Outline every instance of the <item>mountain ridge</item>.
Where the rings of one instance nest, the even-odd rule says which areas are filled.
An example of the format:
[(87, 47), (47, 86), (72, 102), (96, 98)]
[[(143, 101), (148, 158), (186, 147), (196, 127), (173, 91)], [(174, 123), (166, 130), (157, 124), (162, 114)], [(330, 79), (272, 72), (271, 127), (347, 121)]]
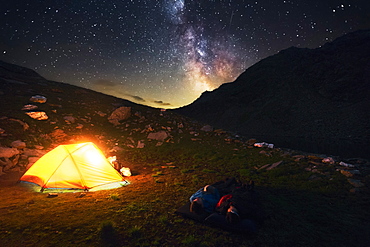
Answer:
[(190, 105), (174, 110), (179, 113), (217, 127), (236, 132), (247, 137), (252, 137), (276, 143), (277, 145), (321, 153), (353, 155), (369, 158), (369, 127), (370, 87), (370, 30), (361, 30), (343, 36), (316, 49), (290, 47), (253, 65), (240, 75), (234, 82), (225, 84), (213, 91), (204, 93)]

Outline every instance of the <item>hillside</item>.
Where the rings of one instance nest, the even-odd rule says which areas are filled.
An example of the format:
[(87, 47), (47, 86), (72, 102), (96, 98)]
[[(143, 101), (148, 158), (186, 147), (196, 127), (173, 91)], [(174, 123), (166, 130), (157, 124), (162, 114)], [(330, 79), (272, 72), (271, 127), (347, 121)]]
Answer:
[[(0, 62), (0, 183), (0, 246), (224, 246), (367, 246), (370, 240), (369, 190), (370, 178), (370, 162), (360, 158), (351, 159), (302, 152), (290, 149), (259, 147), (254, 139), (247, 140), (230, 132), (200, 123), (171, 111), (162, 111), (71, 85), (47, 80), (32, 70), (8, 63)], [(120, 188), (90, 192), (78, 191), (59, 193), (50, 197), (49, 191), (42, 193), (39, 186), (17, 182), (21, 175), (44, 154), (61, 144), (81, 143), (87, 141), (94, 142), (106, 156), (116, 156), (120, 164), (131, 169), (132, 176), (126, 178), (129, 184)], [(234, 177), (243, 181), (254, 180), (261, 202), (261, 211), (265, 212), (264, 222), (256, 234), (229, 231), (184, 218), (174, 212), (184, 205), (195, 191), (204, 186), (228, 177)]]
[(316, 49), (307, 49), (291, 47), (261, 61), (249, 68), (237, 78), (234, 82), (226, 84), (211, 92), (205, 92), (194, 103), (175, 111), (182, 114), (206, 123), (228, 130), (233, 131), (249, 138), (253, 137), (267, 142), (271, 142), (281, 147), (286, 147), (313, 152), (350, 157), (359, 157), (370, 158), (370, 44), (370, 30), (365, 30), (348, 34), (322, 46)]

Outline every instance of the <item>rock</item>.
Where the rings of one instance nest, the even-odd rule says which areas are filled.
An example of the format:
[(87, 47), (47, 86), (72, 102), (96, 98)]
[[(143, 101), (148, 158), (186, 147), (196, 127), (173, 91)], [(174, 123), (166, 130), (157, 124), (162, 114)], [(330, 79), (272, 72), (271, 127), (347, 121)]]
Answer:
[(35, 111), (37, 112), (26, 112), (27, 115), (34, 119), (39, 120), (47, 120), (48, 118), (48, 117), (46, 113), (42, 111), (37, 111), (39, 112)]
[(163, 142), (163, 141), (169, 136), (167, 132), (163, 130), (161, 130), (161, 131), (149, 133), (147, 137), (149, 139), (151, 139)]
[(29, 104), (26, 105), (25, 104), (21, 110), (32, 111), (30, 110), (35, 110), (39, 107), (38, 106)]
[(115, 126), (119, 125), (121, 120), (122, 121), (128, 119), (131, 115), (131, 107), (128, 107), (122, 106), (113, 111), (111, 115), (108, 117), (108, 121), (114, 125)]
[(45, 103), (47, 100), (47, 98), (43, 96), (39, 95), (34, 95), (36, 96), (32, 96), (30, 99), (31, 102), (40, 103)]
[(266, 170), (270, 170), (276, 167), (282, 163), (284, 161), (278, 161), (280, 162), (273, 163), (270, 167), (266, 168)]
[(26, 148), (26, 143), (19, 140), (15, 140), (17, 141), (13, 141), (11, 144), (11, 145), (13, 148), (22, 149)]
[(111, 152), (119, 152), (123, 150), (124, 149), (118, 146), (114, 146), (113, 148), (108, 151)]
[(334, 164), (335, 162), (333, 158), (331, 157), (327, 157), (323, 159), (322, 162), (322, 163), (329, 164)]
[(71, 124), (71, 123), (75, 123), (75, 118), (72, 116), (66, 116), (62, 118), (64, 119), (66, 123)]
[(341, 161), (339, 164), (340, 165), (346, 167), (350, 167), (351, 168), (356, 167), (354, 165), (347, 163)]
[(298, 162), (306, 158), (306, 156), (302, 155), (295, 155), (291, 157), (295, 159), (295, 162)]
[(257, 140), (252, 138), (252, 139), (247, 140), (246, 144), (249, 146), (253, 146), (257, 141)]
[(63, 130), (59, 129), (55, 129), (54, 131), (49, 134), (51, 138), (52, 138), (58, 142), (62, 142), (63, 141), (67, 138), (68, 138), (68, 136)]
[(145, 143), (141, 141), (138, 141), (137, 148), (144, 148), (145, 147)]
[(82, 124), (78, 123), (76, 127), (76, 129), (81, 129), (85, 126)]
[(10, 158), (20, 153), (20, 151), (16, 148), (12, 148), (0, 147), (0, 158)]
[[(39, 149), (31, 149), (25, 148), (23, 151), (23, 155), (29, 157), (40, 157), (44, 155), (47, 151)], [(42, 146), (39, 147), (43, 148)]]
[(28, 163), (26, 167), (27, 171), (38, 159), (39, 161), (39, 157), (29, 157), (28, 159)]
[(12, 161), (8, 158), (4, 158), (5, 160), (5, 162), (4, 162), (0, 160), (0, 165), (4, 166), (3, 169), (4, 172), (8, 172), (9, 170), (15, 166)]
[(363, 187), (364, 186), (364, 182), (363, 184), (360, 180), (352, 179), (348, 179), (348, 182), (352, 185), (357, 188)]
[(360, 175), (360, 171), (358, 170), (340, 170), (340, 171), (344, 176), (349, 177), (353, 177), (355, 175)]
[(202, 131), (209, 132), (213, 131), (213, 127), (209, 125), (207, 125), (203, 126), (200, 130)]
[(29, 125), (26, 123), (18, 119), (9, 118), (9, 121), (12, 121), (17, 122), (22, 125), (24, 131), (28, 130), (29, 129)]
[(95, 113), (101, 117), (105, 117), (107, 114), (100, 111), (95, 111)]
[(261, 166), (263, 167), (257, 168), (259, 169), (263, 169), (269, 166), (270, 166), (270, 164), (266, 164), (266, 165)]

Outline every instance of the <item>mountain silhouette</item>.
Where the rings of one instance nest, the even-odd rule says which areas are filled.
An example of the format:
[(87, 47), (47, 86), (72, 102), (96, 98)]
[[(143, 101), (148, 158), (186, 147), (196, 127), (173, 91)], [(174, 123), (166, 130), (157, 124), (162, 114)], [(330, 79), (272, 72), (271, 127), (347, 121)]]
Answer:
[(299, 149), (305, 151), (335, 155), (370, 158), (370, 34), (370, 30), (360, 30), (343, 36), (316, 49), (301, 48), (291, 47), (265, 59), (250, 67), (233, 82), (224, 84), (214, 91), (204, 93), (190, 105), (177, 109), (176, 112), (223, 129), (230, 130), (249, 138), (256, 138), (261, 141), (271, 142), (278, 146)]

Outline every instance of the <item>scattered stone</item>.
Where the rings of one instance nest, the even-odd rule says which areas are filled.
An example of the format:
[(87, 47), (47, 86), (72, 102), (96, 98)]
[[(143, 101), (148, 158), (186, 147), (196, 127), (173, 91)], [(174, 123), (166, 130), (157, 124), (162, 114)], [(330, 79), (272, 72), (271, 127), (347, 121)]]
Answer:
[(156, 140), (162, 142), (169, 136), (167, 132), (163, 130), (156, 132), (152, 133), (154, 132), (148, 134), (147, 138), (150, 139)]
[(364, 186), (364, 182), (363, 184), (360, 180), (354, 179), (349, 178), (348, 181), (350, 184), (357, 188), (360, 188)]
[(331, 157), (327, 157), (323, 159), (322, 162), (322, 163), (329, 164), (334, 164), (335, 162), (333, 158)]
[(63, 118), (67, 124), (75, 123), (75, 118), (72, 116), (67, 116), (63, 117)]
[(78, 123), (76, 127), (76, 129), (81, 129), (85, 126), (82, 124)]
[[(0, 166), (3, 166), (3, 171), (6, 172), (11, 171), (9, 170), (15, 166), (12, 161), (8, 158), (3, 158), (3, 160), (0, 159)], [(4, 160), (6, 161), (3, 161)]]
[(25, 104), (21, 110), (32, 111), (30, 110), (35, 110), (39, 107), (38, 106), (29, 104), (26, 105)]
[(18, 123), (22, 125), (24, 131), (28, 130), (29, 129), (29, 125), (26, 123), (18, 119), (9, 118), (9, 121), (13, 121)]
[(203, 126), (200, 130), (202, 131), (209, 132), (213, 131), (213, 127), (209, 125), (207, 125)]
[(45, 103), (47, 100), (47, 98), (43, 96), (39, 95), (34, 95), (36, 96), (32, 96), (30, 99), (31, 102), (40, 103)]
[(113, 148), (108, 151), (111, 152), (119, 152), (123, 150), (124, 149), (118, 146), (114, 146)]
[(47, 114), (45, 112), (41, 111), (38, 111), (34, 112), (26, 112), (27, 115), (34, 119), (39, 120), (47, 120), (48, 118)]
[(252, 138), (252, 139), (247, 140), (246, 144), (249, 146), (253, 146), (257, 141), (257, 140)]
[(145, 143), (141, 141), (138, 141), (137, 148), (144, 148), (145, 147)]
[(95, 111), (95, 113), (101, 117), (105, 117), (107, 114), (100, 111)]
[(19, 140), (15, 140), (17, 141), (13, 141), (11, 144), (11, 147), (19, 149), (23, 149), (26, 148), (26, 143)]
[(51, 198), (56, 197), (59, 195), (56, 193), (48, 193), (48, 194), (47, 198)]
[(293, 155), (295, 156), (291, 156), (295, 159), (295, 162), (298, 162), (306, 158), (305, 157), (304, 155)]
[(39, 161), (39, 157), (29, 157), (28, 159), (28, 163), (26, 167), (27, 171), (38, 159)]
[(38, 146), (42, 148), (36, 148), (36, 146), (34, 147), (37, 149), (33, 149), (25, 148), (23, 151), (23, 155), (27, 156), (28, 157), (40, 157), (44, 155), (47, 151), (43, 150), (42, 151), (43, 147), (42, 146)]
[(4, 147), (0, 147), (0, 158), (10, 158), (20, 153), (20, 151), (16, 148), (10, 148)]
[(258, 153), (263, 154), (267, 156), (270, 157), (273, 155), (271, 153), (264, 150), (262, 150)]
[(360, 171), (358, 170), (340, 170), (340, 171), (344, 176), (349, 177), (353, 177), (355, 175), (360, 175)]
[(341, 161), (339, 164), (340, 165), (346, 167), (350, 167), (351, 168), (356, 167), (354, 165), (347, 163)]
[(63, 130), (59, 129), (55, 129), (54, 131), (49, 134), (52, 139), (56, 140), (56, 142), (63, 142), (67, 137), (68, 139), (68, 136)]
[(131, 115), (131, 107), (128, 107), (122, 106), (113, 111), (111, 115), (109, 116), (108, 121), (114, 125), (115, 126), (119, 125), (121, 120), (122, 121), (128, 119)]
[(265, 169), (267, 170), (270, 170), (276, 167), (282, 163), (283, 162), (281, 159), (281, 161), (274, 163), (269, 167)]
[(227, 132), (221, 129), (217, 129), (213, 131), (218, 134), (224, 134)]
[(259, 168), (260, 170), (265, 168), (271, 165), (269, 164), (265, 164), (267, 165), (263, 165), (263, 166)]

